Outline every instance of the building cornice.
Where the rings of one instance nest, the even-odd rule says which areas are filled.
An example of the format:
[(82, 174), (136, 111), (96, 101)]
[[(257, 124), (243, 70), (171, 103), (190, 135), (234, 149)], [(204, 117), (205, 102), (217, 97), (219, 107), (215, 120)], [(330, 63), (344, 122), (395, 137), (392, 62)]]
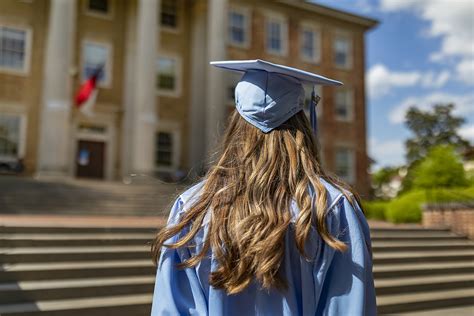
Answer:
[(356, 24), (361, 26), (368, 30), (378, 25), (379, 21), (374, 19), (339, 10), (324, 6), (320, 4), (309, 2), (302, 0), (278, 0), (279, 3), (304, 10), (313, 12), (333, 18), (343, 21)]

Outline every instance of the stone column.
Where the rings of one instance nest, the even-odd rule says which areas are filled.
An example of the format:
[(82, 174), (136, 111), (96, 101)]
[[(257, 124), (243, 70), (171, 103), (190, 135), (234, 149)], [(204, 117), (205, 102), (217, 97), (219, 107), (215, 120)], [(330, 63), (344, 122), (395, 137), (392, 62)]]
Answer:
[[(225, 106), (226, 84), (226, 76), (224, 71), (211, 66), (207, 62), (206, 112), (206, 150), (207, 154), (212, 153), (215, 149), (217, 142), (222, 135), (226, 110)], [(226, 59), (226, 40), (227, 32), (228, 0), (208, 0), (208, 15), (207, 40), (208, 62), (214, 60), (222, 60)]]
[(69, 149), (71, 145), (71, 128), (72, 86), (72, 79), (70, 73), (70, 68), (73, 61), (74, 45), (76, 38), (75, 28), (76, 24), (76, 10), (77, 4), (75, 0), (50, 0), (49, 24), (48, 28), (44, 69), (43, 86), (39, 134), (38, 163), (37, 171), (38, 175), (67, 176), (72, 163), (70, 160)]
[(206, 48), (207, 44), (206, 24), (207, 22), (207, 9), (206, 0), (198, 0), (193, 2), (191, 14), (191, 77), (190, 92), (191, 96), (189, 121), (190, 127), (189, 140), (189, 160), (188, 164), (191, 168), (191, 176), (199, 175), (203, 169), (204, 164), (206, 157), (206, 137), (205, 123), (206, 113), (206, 80), (202, 80), (203, 74), (207, 73), (209, 67)]
[(138, 0), (136, 8), (130, 9), (128, 20), (127, 40), (129, 40), (127, 47), (127, 55), (125, 77), (125, 98), (123, 164), (124, 176), (134, 173), (143, 173), (148, 174), (152, 172), (154, 168), (155, 138), (157, 123), (156, 66), (159, 38), (159, 30), (158, 19), (160, 7), (160, 0)]

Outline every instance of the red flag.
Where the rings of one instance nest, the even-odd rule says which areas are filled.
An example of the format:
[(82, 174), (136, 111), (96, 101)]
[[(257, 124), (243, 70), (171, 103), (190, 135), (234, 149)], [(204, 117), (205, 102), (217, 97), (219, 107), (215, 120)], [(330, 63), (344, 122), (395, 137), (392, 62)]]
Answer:
[(93, 73), (80, 87), (76, 95), (75, 100), (76, 106), (85, 114), (89, 116), (93, 115), (92, 109), (95, 103), (97, 97), (98, 91), (97, 84), (97, 80), (101, 72), (102, 72), (103, 66), (99, 66)]

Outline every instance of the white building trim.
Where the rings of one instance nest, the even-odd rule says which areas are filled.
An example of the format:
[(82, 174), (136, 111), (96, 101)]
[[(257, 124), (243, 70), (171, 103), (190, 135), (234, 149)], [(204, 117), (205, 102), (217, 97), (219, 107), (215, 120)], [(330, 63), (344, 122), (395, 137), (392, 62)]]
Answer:
[[(322, 33), (320, 25), (310, 21), (302, 21), (299, 26), (299, 54), (301, 59), (306, 62), (317, 64), (321, 63), (322, 47)], [(313, 44), (314, 52), (314, 56), (305, 56), (303, 49), (303, 31), (309, 31), (313, 32), (314, 36)]]
[[(288, 56), (288, 45), (289, 37), (288, 18), (284, 14), (273, 11), (267, 10), (263, 10), (264, 20), (264, 35), (265, 51), (270, 54), (278, 56)], [(279, 23), (281, 26), (281, 50), (276, 50), (271, 48), (268, 41), (269, 31), (268, 24), (272, 22)]]
[(175, 86), (173, 90), (159, 89), (157, 81), (155, 84), (157, 96), (177, 97), (175, 98), (180, 97), (182, 93), (182, 80), (183, 82), (182, 73), (183, 73), (182, 68), (182, 59), (180, 55), (176, 53), (164, 52), (160, 52), (157, 57), (156, 64), (156, 73), (158, 73), (158, 60), (160, 57), (172, 59), (175, 61), (176, 68), (175, 69)]
[[(227, 31), (227, 43), (231, 46), (247, 49), (250, 47), (252, 34), (251, 29), (252, 21), (251, 8), (246, 6), (232, 4), (229, 8), (228, 14), (229, 14), (228, 20)], [(244, 22), (244, 42), (240, 43), (232, 40), (230, 29), (231, 25), (231, 20), (230, 15), (234, 12), (240, 14), (244, 17), (245, 21)]]

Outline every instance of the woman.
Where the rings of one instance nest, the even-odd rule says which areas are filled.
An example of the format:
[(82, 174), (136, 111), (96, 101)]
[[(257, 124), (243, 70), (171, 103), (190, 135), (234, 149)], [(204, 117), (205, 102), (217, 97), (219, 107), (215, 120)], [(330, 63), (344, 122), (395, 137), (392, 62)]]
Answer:
[[(172, 207), (167, 227), (159, 232), (152, 247), (153, 259), (158, 265), (151, 315), (376, 315), (376, 310), (369, 229), (356, 195), (341, 182), (330, 176), (321, 168), (316, 139), (304, 111), (304, 83), (339, 85), (339, 82), (293, 68), (257, 60), (212, 63), (218, 67), (245, 72), (235, 91), (237, 109), (231, 116), (224, 137), (220, 157), (201, 181), (179, 196)], [(315, 111), (311, 107), (313, 128), (315, 128)]]

